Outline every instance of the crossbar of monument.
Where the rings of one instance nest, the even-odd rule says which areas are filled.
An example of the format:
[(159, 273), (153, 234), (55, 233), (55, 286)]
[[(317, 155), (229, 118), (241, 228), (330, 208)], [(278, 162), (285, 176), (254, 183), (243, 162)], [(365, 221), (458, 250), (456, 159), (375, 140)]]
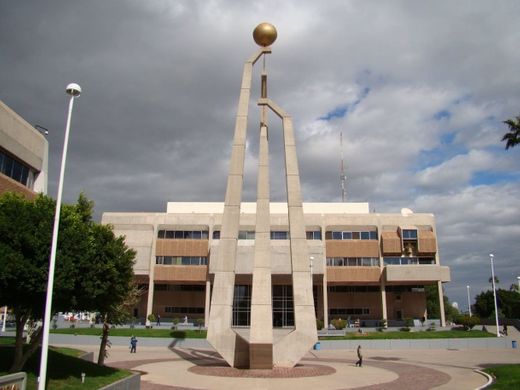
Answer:
[[(310, 259), (308, 253), (301, 195), (299, 172), (292, 118), (277, 105), (267, 97), (267, 73), (264, 65), (261, 75), (260, 119), (255, 238), (251, 301), (250, 327), (248, 332), (232, 327), (232, 320), (237, 244), (240, 222), (240, 210), (243, 185), (247, 124), (253, 67), (258, 60), (272, 51), (270, 47), (278, 35), (275, 27), (267, 23), (262, 23), (255, 28), (253, 35), (255, 42), (262, 48), (244, 63), (244, 67), (228, 176), (218, 255), (213, 259), (214, 277), (207, 339), (232, 367), (251, 368), (293, 367), (312, 347), (317, 340), (316, 321), (312, 289)], [(291, 273), (294, 311), (294, 326), (280, 337), (273, 337), (272, 292), (270, 245), (270, 215), (268, 135), (268, 109), (281, 118), (284, 144), (290, 250)]]

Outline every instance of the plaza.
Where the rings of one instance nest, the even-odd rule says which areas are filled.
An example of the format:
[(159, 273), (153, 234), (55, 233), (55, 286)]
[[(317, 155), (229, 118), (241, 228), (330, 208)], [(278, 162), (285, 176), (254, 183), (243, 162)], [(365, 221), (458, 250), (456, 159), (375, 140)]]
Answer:
[[(363, 346), (363, 368), (355, 367), (356, 351), (351, 348), (327, 348), (309, 351), (294, 369), (257, 370), (243, 370), (230, 368), (219, 355), (203, 340), (183, 340), (180, 344), (170, 340), (140, 338), (137, 354), (129, 354), (127, 339), (114, 337), (107, 364), (114, 367), (131, 369), (142, 373), (141, 380), (141, 389), (147, 390), (186, 389), (284, 389), (297, 387), (301, 389), (352, 389), (375, 390), (477, 389), (488, 383), (488, 378), (475, 370), (498, 364), (518, 363), (519, 351), (510, 347), (512, 338), (518, 338), (519, 334), (515, 329), (511, 336), (502, 340), (502, 346), (463, 348), (371, 349)], [(52, 335), (52, 344), (72, 346), (90, 352), (97, 353), (96, 337)]]

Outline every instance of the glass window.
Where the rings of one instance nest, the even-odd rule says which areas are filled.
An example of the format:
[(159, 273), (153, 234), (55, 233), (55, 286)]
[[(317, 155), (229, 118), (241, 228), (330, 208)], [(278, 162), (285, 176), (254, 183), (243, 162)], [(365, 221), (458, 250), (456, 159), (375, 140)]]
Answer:
[(334, 231), (332, 233), (332, 239), (335, 240), (342, 240), (343, 238), (342, 232)]
[(168, 239), (173, 239), (175, 235), (175, 232), (173, 231), (166, 231), (165, 234), (165, 238)]
[(159, 230), (158, 234), (158, 238), (165, 238), (165, 230)]
[(360, 238), (360, 232), (352, 232), (352, 239), (354, 239), (359, 240)]
[(376, 240), (378, 239), (378, 235), (377, 232), (373, 231), (371, 231), (370, 233), (369, 231), (370, 239), (372, 240)]
[(202, 232), (200, 231), (194, 231), (190, 233), (192, 233), (192, 234), (190, 238), (193, 239), (201, 239), (202, 235)]
[(214, 238), (212, 239), (220, 239), (220, 231), (218, 230), (214, 230), (213, 233), (212, 237)]
[(406, 239), (414, 240), (412, 239), (417, 239), (417, 230), (407, 229), (403, 229), (402, 234), (403, 232), (403, 239), (408, 240)]
[(208, 239), (209, 233), (208, 231), (201, 231), (201, 239)]
[(270, 235), (272, 240), (284, 240), (289, 239), (289, 233), (286, 231), (271, 231), (271, 233)]
[(321, 231), (307, 231), (306, 234), (306, 238), (309, 240), (321, 240)]
[(361, 239), (364, 240), (369, 240), (370, 238), (370, 232), (362, 232), (360, 233), (361, 235)]
[(345, 240), (351, 240), (353, 237), (352, 232), (342, 232), (342, 239)]

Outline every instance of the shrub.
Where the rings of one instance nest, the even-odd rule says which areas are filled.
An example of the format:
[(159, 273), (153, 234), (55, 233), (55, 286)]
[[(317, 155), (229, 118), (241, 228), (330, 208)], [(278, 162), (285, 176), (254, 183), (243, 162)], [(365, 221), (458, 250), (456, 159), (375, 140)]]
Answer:
[(403, 327), (399, 329), (400, 331), (405, 332), (410, 332), (411, 329), (408, 327)]
[(150, 322), (155, 322), (156, 320), (156, 318), (155, 314), (152, 313), (148, 315), (147, 318)]
[(480, 323), (480, 318), (476, 316), (463, 315), (459, 315), (454, 318), (454, 322), (459, 325), (463, 326), (464, 330), (471, 330), (472, 328)]
[(412, 327), (413, 327), (414, 323), (413, 324), (413, 319), (409, 318), (405, 318), (405, 327), (409, 328)]
[(335, 328), (336, 329), (338, 330), (343, 329), (346, 327), (346, 320), (338, 319), (333, 319), (331, 322)]
[(316, 324), (317, 330), (322, 330), (324, 327), (324, 321), (319, 319), (316, 319)]

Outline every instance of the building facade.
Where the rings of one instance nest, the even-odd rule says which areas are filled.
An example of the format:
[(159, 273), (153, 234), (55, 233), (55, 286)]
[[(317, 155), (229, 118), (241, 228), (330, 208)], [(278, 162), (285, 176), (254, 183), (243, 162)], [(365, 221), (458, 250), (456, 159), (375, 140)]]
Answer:
[[(440, 264), (434, 215), (414, 213), (407, 209), (397, 214), (370, 213), (368, 203), (303, 203), (304, 219), (310, 263), (316, 317), (328, 324), (334, 318), (348, 319), (360, 325), (373, 326), (384, 319), (390, 323), (407, 318), (416, 319), (428, 318), (424, 286), (434, 284), (438, 286), (441, 310), (443, 314), (442, 283), (450, 281), (450, 269)], [(212, 260), (218, 257), (224, 203), (182, 203), (170, 202), (165, 213), (103, 213), (102, 222), (113, 224), (116, 235), (125, 235), (127, 245), (136, 250), (137, 254), (134, 270), (137, 282), (145, 292), (133, 312), (134, 316), (143, 319), (152, 313), (163, 318), (202, 318), (208, 322), (215, 267)], [(287, 207), (287, 203), (270, 203), (270, 256), (272, 268), (272, 320), (274, 328), (289, 328), (294, 326), (294, 317)], [(241, 205), (240, 224), (236, 256), (232, 327), (246, 327), (250, 326), (251, 300), (256, 214), (256, 203), (243, 203)], [(441, 325), (445, 322), (442, 314)]]
[(18, 192), (30, 199), (34, 198), (37, 193), (47, 193), (48, 151), (48, 142), (42, 134), (6, 105), (0, 101), (0, 193), (7, 192)]

